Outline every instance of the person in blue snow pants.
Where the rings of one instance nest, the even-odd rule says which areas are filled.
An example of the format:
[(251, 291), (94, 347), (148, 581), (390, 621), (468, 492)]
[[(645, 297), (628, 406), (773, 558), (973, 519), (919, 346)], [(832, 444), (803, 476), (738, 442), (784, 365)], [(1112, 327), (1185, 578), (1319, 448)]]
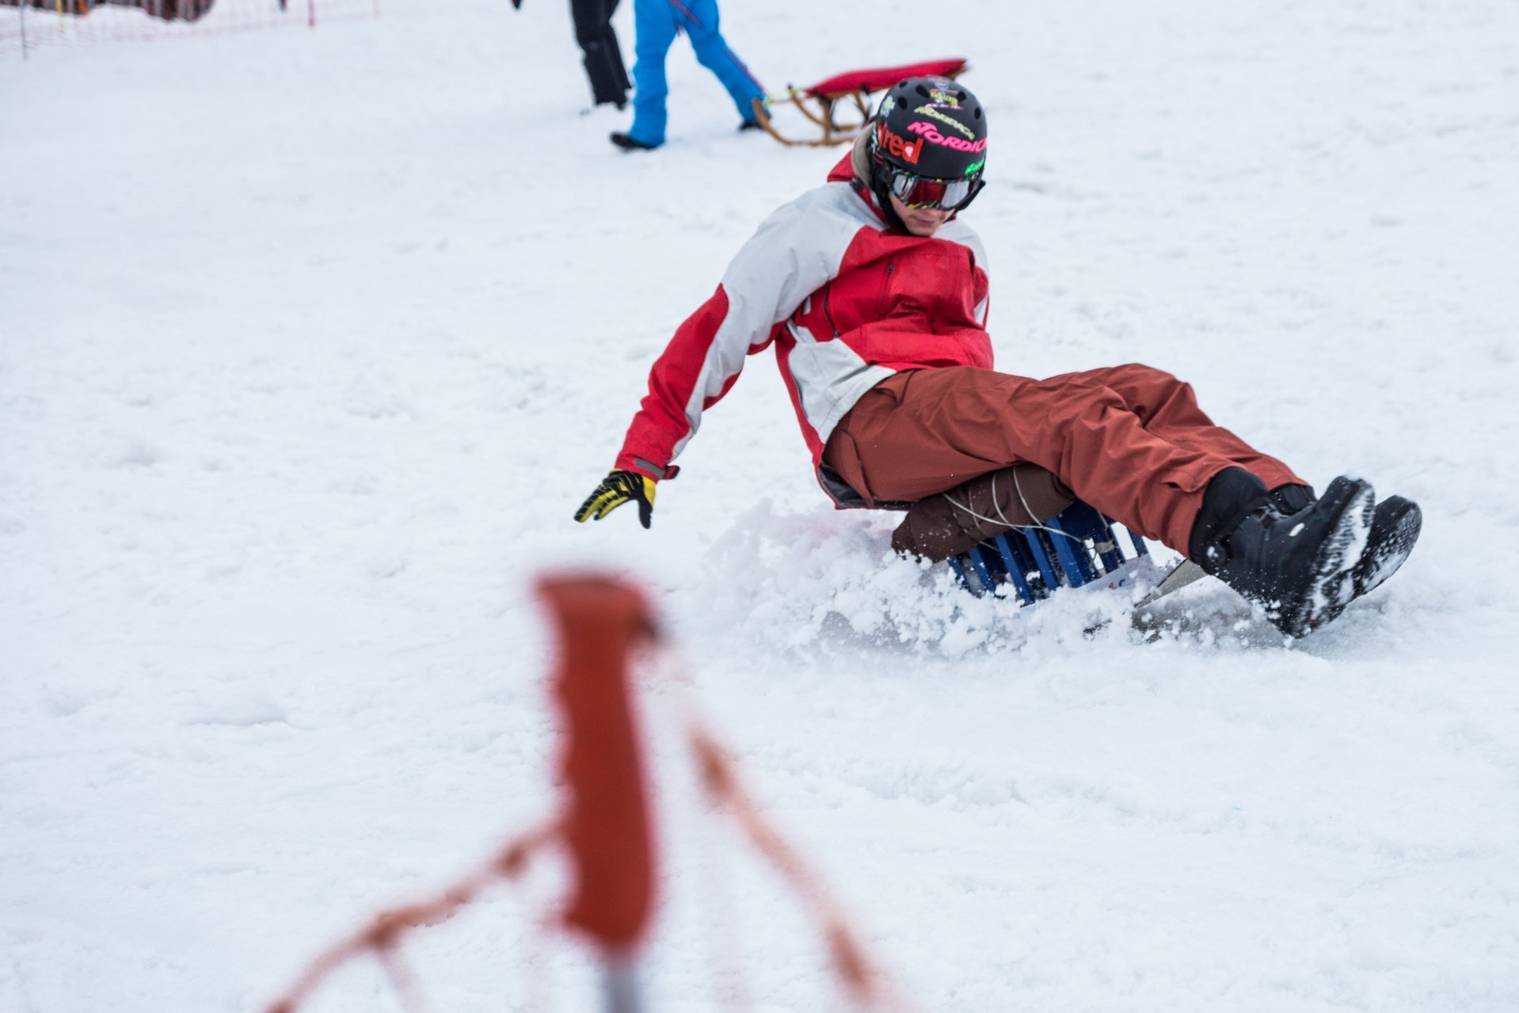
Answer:
[(763, 97), (763, 89), (720, 35), (717, 0), (635, 0), (636, 61), (634, 69), (634, 120), (626, 134), (612, 134), (613, 142), (624, 148), (645, 149), (661, 146), (665, 139), (667, 118), (666, 105), (668, 89), (665, 71), (666, 55), (679, 31), (685, 30), (700, 64), (713, 72), (729, 93), (738, 109), (742, 127), (754, 123), (753, 99)]

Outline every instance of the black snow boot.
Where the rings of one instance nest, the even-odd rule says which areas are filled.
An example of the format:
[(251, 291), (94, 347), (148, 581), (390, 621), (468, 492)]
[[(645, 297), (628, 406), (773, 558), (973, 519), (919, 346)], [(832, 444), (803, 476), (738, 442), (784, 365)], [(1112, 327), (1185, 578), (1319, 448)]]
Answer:
[(1293, 512), (1282, 512), (1258, 478), (1243, 469), (1229, 468), (1210, 482), (1191, 537), (1188, 554), (1204, 571), (1216, 576), (1246, 598), (1263, 606), (1270, 621), (1287, 636), (1300, 637), (1334, 618), (1351, 598), (1353, 586), (1350, 572), (1365, 549), (1374, 507), (1374, 492), (1368, 482), (1343, 476), (1335, 479), (1322, 497)]
[[(1417, 503), (1394, 494), (1376, 505), (1366, 547), (1351, 572), (1353, 588), (1352, 599), (1361, 597), (1382, 584), (1398, 570), (1411, 552), (1419, 536), (1422, 525), (1422, 512)], [(1304, 486), (1282, 486), (1270, 491), (1272, 502), (1283, 513), (1295, 512), (1311, 504), (1314, 499), (1311, 488)]]
[(1294, 513), (1305, 508), (1313, 503), (1317, 498), (1310, 486), (1294, 485), (1283, 485), (1271, 490), (1270, 497), (1273, 504), (1283, 514)]

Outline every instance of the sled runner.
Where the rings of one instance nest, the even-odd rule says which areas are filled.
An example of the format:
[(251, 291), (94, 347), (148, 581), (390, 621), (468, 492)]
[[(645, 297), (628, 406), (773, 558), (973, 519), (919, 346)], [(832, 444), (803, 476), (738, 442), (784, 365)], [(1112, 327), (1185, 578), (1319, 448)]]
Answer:
[[(759, 125), (775, 139), (788, 146), (829, 146), (853, 141), (870, 119), (871, 111), (868, 99), (872, 93), (885, 90), (905, 78), (920, 76), (938, 76), (953, 79), (966, 70), (967, 62), (964, 58), (949, 58), (899, 66), (853, 70), (830, 77), (804, 88), (788, 85), (785, 94), (754, 99), (754, 114)], [(778, 131), (772, 119), (772, 111), (780, 105), (793, 105), (812, 123), (821, 129), (821, 137), (810, 139), (789, 138)], [(837, 118), (840, 108), (853, 105), (853, 111), (842, 124)]]

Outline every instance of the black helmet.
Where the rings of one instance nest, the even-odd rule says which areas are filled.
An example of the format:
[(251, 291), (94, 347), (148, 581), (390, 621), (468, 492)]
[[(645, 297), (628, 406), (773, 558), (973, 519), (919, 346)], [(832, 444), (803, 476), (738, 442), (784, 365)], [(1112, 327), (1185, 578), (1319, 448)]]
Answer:
[[(987, 141), (987, 121), (980, 103), (969, 90), (944, 77), (913, 77), (897, 83), (884, 96), (871, 125), (869, 146), (874, 188), (884, 201), (887, 192), (910, 204), (932, 204), (956, 211), (966, 206), (981, 188)], [(939, 184), (924, 188), (918, 186), (923, 183)]]

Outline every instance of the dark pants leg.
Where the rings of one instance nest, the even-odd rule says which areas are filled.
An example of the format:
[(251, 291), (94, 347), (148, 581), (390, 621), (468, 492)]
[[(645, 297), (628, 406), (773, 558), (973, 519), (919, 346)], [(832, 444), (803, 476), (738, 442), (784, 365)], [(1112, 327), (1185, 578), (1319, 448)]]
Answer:
[(595, 104), (611, 103), (620, 105), (626, 103), (626, 94), (631, 85), (622, 58), (617, 38), (610, 21), (619, 0), (571, 0), (571, 10), (577, 42), (584, 54), (583, 64), (591, 85)]

